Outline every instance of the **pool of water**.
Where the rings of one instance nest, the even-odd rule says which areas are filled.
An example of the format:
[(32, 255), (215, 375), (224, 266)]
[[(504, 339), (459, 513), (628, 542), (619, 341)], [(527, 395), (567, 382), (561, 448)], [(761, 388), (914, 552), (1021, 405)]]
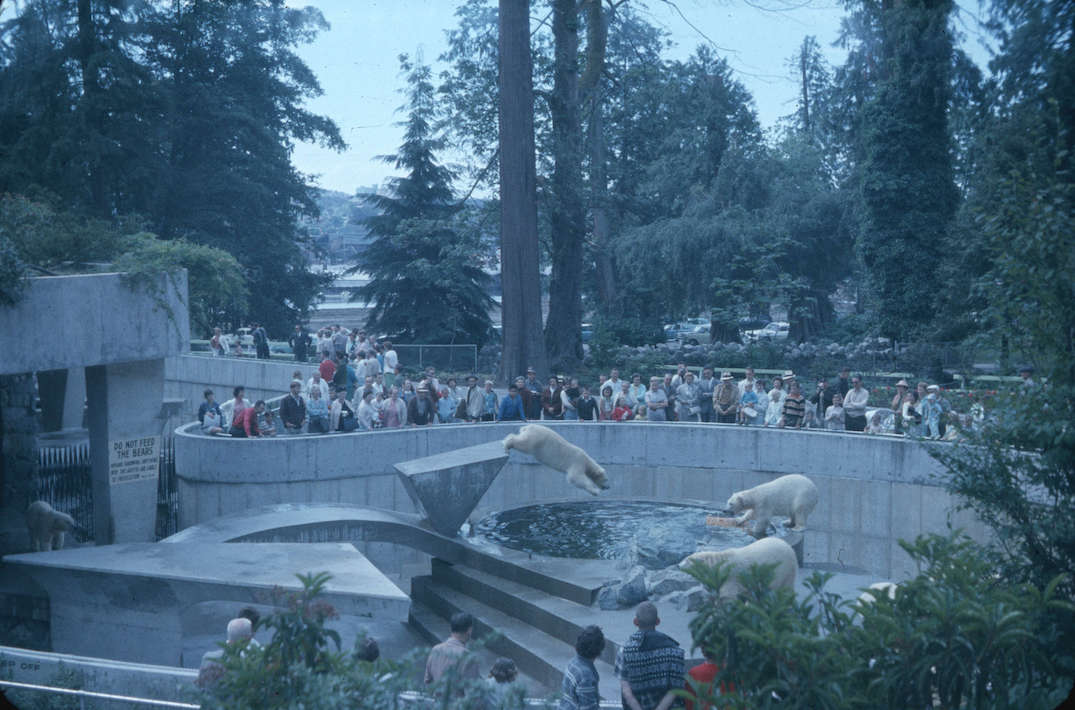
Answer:
[(664, 567), (675, 563), (700, 548), (719, 549), (747, 545), (754, 539), (742, 529), (706, 526), (706, 517), (720, 512), (692, 505), (667, 503), (598, 500), (539, 504), (490, 514), (476, 523), (474, 531), (479, 538), (513, 549), (553, 557), (622, 560), (631, 560), (652, 568)]

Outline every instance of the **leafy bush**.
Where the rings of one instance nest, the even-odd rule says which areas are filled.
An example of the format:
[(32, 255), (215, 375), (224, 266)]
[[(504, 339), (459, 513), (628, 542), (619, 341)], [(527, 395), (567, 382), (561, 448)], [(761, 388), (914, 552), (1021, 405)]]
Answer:
[(25, 267), (17, 252), (14, 244), (4, 232), (4, 228), (0, 225), (0, 306), (12, 306), (20, 300), (25, 290)]
[[(243, 644), (225, 645), (218, 671), (202, 689), (198, 701), (205, 710), (268, 710), (300, 708), (307, 710), (397, 710), (416, 707), (412, 701), (401, 700), (401, 693), (418, 690), (432, 695), (428, 704), (419, 706), (439, 710), (484, 710), (494, 706), (489, 703), (489, 686), (483, 681), (464, 680), (455, 670), (449, 670), (435, 686), (418, 686), (428, 649), (416, 649), (403, 658), (395, 660), (359, 661), (353, 654), (341, 651), (339, 634), (327, 624), (339, 616), (332, 606), (319, 598), (331, 576), (327, 573), (296, 575), (303, 584), (302, 592), (277, 596), (278, 611), (263, 618), (258, 626), (276, 630), (272, 640), (262, 648)], [(497, 710), (520, 710), (524, 707), (521, 693), (507, 699)], [(467, 653), (472, 653), (481, 644), (470, 642)]]
[(772, 568), (759, 567), (744, 575), (745, 596), (738, 600), (720, 600), (715, 596), (730, 574), (723, 568), (696, 567), (689, 572), (714, 593), (690, 624), (694, 644), (722, 667), (714, 685), (730, 689), (717, 700), (709, 689), (698, 690), (719, 708), (850, 708), (1054, 708), (1072, 686), (1060, 673), (1057, 655), (1071, 655), (1060, 643), (1059, 627), (1075, 607), (1057, 596), (1063, 577), (1056, 577), (1043, 588), (1030, 583), (1011, 583), (998, 576), (987, 552), (963, 536), (922, 536), (914, 544), (900, 543), (919, 565), (920, 574), (900, 586), (894, 601), (881, 594), (874, 604), (843, 600), (823, 588), (832, 575), (815, 573), (805, 582), (811, 594), (799, 602), (791, 590), (769, 590)]

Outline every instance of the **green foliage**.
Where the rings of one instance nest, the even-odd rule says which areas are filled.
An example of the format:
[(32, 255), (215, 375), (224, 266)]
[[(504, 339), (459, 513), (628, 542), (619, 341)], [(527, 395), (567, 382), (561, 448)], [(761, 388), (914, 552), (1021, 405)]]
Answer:
[(121, 251), (121, 245), (126, 236), (142, 231), (142, 224), (132, 218), (115, 223), (77, 214), (61, 206), (61, 200), (57, 196), (39, 192), (31, 196), (7, 193), (0, 195), (0, 229), (8, 238), (23, 261), (47, 269), (84, 268), (87, 263), (108, 261)]
[(155, 277), (162, 272), (171, 273), (180, 268), (186, 269), (188, 274), (189, 310), (192, 330), (207, 337), (211, 335), (213, 326), (225, 321), (239, 322), (239, 317), (247, 311), (249, 296), (240, 265), (232, 255), (221, 249), (195, 244), (182, 239), (165, 241), (147, 233), (129, 237), (121, 247), (121, 255), (114, 263), (114, 267), (140, 281)]
[[(241, 644), (224, 645), (218, 673), (204, 687), (198, 700), (206, 710), (333, 710), (344, 707), (356, 710), (398, 710), (414, 706), (414, 700), (401, 700), (400, 693), (417, 690), (432, 695), (427, 706), (443, 710), (486, 710), (491, 707), (488, 686), (484, 680), (465, 680), (457, 669), (450, 669), (435, 686), (418, 686), (427, 650), (416, 649), (400, 660), (357, 661), (354, 655), (340, 651), (340, 636), (327, 624), (338, 616), (335, 609), (320, 598), (331, 576), (323, 572), (297, 575), (303, 586), (303, 591), (275, 599), (279, 610), (262, 619), (259, 626), (274, 630), (273, 640), (262, 648)], [(521, 688), (501, 705), (495, 706), (497, 710), (523, 710)], [(463, 664), (476, 662), (469, 653)], [(471, 651), (481, 644), (471, 643), (467, 646)]]
[[(136, 1), (73, 3), (57, 0), (30, 0), (0, 31), (0, 191), (49, 190), (77, 222), (89, 215), (109, 225), (138, 214), (138, 229), (118, 229), (119, 236), (143, 230), (229, 251), (243, 266), (241, 277), (258, 297), (250, 302), (254, 317), (275, 332), (286, 332), (307, 310), (324, 280), (309, 272), (300, 246), (307, 236), (298, 226), (298, 217), (317, 213), (312, 189), (289, 161), (295, 141), (312, 141), (337, 149), (344, 145), (334, 123), (303, 108), (305, 101), (321, 93), (315, 76), (293, 50), (328, 25), (313, 7), (291, 8), (276, 0), (226, 3)], [(37, 223), (62, 234), (72, 247), (29, 257), (30, 262), (96, 260), (93, 249), (114, 255), (103, 233), (73, 230), (45, 215)]]
[(435, 153), (443, 144), (434, 135), (429, 118), (434, 111), (435, 95), (428, 66), (414, 64), (404, 55), (399, 59), (409, 82), (405, 139), (398, 152), (384, 159), (409, 173), (391, 182), (390, 195), (374, 195), (367, 199), (382, 212), (364, 221), (374, 240), (359, 256), (358, 268), (370, 274), (372, 281), (354, 294), (372, 306), (366, 328), (384, 332), (400, 342), (443, 343), (464, 342), (482, 345), (488, 338), (491, 327), (488, 311), (492, 303), (486, 290), (489, 280), (480, 260), (481, 233), (453, 199), (451, 187), (452, 171), (435, 161)]
[(26, 287), (26, 269), (13, 242), (8, 236), (5, 229), (0, 226), (0, 306), (8, 306), (13, 305), (21, 299)]
[(1060, 593), (1075, 600), (1075, 522), (1071, 514), (1075, 507), (1075, 388), (1070, 384), (1052, 383), (998, 398), (992, 413), (980, 430), (966, 432), (966, 441), (951, 448), (939, 448), (930, 452), (947, 467), (942, 483), (996, 532), (1001, 563), (1007, 577), (1043, 585), (1058, 575), (1066, 575)]
[(917, 1), (878, 8), (877, 22), (880, 29), (880, 78), (874, 98), (864, 107), (864, 153), (859, 175), (864, 224), (857, 243), (876, 295), (881, 334), (894, 338), (909, 338), (933, 319), (935, 304), (923, 296), (922, 285), (934, 283), (949, 227), (958, 205), (951, 155), (951, 141), (947, 123), (953, 43), (948, 24), (952, 3)]
[(823, 589), (831, 575), (815, 573), (805, 582), (810, 594), (800, 602), (789, 589), (770, 590), (771, 568), (754, 568), (739, 576), (745, 591), (738, 600), (721, 600), (715, 595), (730, 576), (727, 568), (698, 566), (687, 571), (714, 593), (690, 623), (694, 644), (722, 666), (715, 685), (723, 684), (730, 691), (712, 700), (719, 708), (874, 708), (881, 707), (1052, 708), (1071, 687), (1058, 672), (1057, 657), (1071, 654), (1060, 643), (1057, 631), (1075, 608), (1058, 596), (1059, 577), (1043, 587), (998, 579), (985, 551), (958, 533), (950, 537), (922, 536), (913, 544), (900, 543), (919, 566), (919, 575), (900, 585), (894, 600), (878, 592), (874, 603), (849, 602)]

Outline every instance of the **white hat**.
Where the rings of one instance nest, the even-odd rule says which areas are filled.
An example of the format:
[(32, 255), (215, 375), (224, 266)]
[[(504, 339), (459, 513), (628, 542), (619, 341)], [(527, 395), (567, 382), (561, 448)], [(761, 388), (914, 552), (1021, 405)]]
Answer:
[(938, 391), (940, 390), (939, 386), (935, 384), (932, 384), (927, 386), (927, 391)]
[(726, 371), (722, 373), (721, 378), (722, 381), (726, 380), (730, 380), (734, 378), (733, 377), (731, 373), (727, 371)]
[(782, 373), (781, 379), (786, 380), (795, 378), (793, 371), (787, 370)]

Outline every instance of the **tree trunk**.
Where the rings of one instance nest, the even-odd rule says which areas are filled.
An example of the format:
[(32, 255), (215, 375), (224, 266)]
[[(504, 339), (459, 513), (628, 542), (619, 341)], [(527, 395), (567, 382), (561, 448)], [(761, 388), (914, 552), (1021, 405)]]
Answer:
[(550, 105), (553, 129), (553, 147), (552, 204), (550, 208), (552, 265), (549, 293), (549, 312), (545, 330), (545, 339), (552, 365), (569, 370), (575, 369), (582, 356), (581, 337), (581, 282), (585, 225), (582, 172), (582, 138), (578, 78), (579, 20), (576, 0), (554, 0), (552, 26), (554, 41), (554, 82)]
[[(85, 124), (85, 136), (93, 146), (100, 141), (99, 82), (99, 73), (94, 55), (96, 51), (96, 35), (93, 19), (91, 0), (77, 0), (77, 18), (79, 49), (78, 49), (83, 88), (82, 113)], [(86, 166), (94, 213), (103, 217), (109, 214), (98, 158), (94, 156)]]
[(499, 378), (505, 380), (524, 373), (528, 366), (533, 366), (541, 373), (547, 372), (542, 329), (538, 244), (533, 92), (528, 0), (499, 0), (499, 118), (502, 315), (502, 353)]
[(598, 292), (602, 310), (606, 313), (618, 314), (616, 276), (607, 209), (608, 199), (606, 154), (606, 142), (602, 114), (603, 93), (602, 78), (604, 73), (607, 41), (608, 17), (602, 12), (602, 0), (586, 0), (587, 42), (587, 56), (586, 69), (581, 81), (581, 93), (586, 98), (590, 113), (589, 128), (591, 210), (592, 218), (593, 240)]

